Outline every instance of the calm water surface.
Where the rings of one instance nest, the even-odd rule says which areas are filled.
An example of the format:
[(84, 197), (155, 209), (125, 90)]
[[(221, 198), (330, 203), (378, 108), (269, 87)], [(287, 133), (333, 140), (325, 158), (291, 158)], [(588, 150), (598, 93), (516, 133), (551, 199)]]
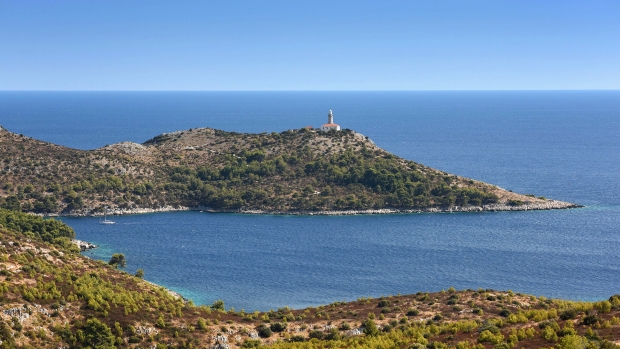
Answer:
[(445, 171), (493, 183), (505, 188), (587, 205), (584, 209), (537, 212), (426, 214), (344, 217), (303, 217), (257, 216), (187, 212), (114, 217), (115, 226), (101, 226), (92, 218), (62, 218), (77, 231), (78, 238), (102, 245), (86, 255), (107, 261), (116, 251), (126, 254), (129, 272), (143, 267), (149, 280), (169, 287), (202, 304), (221, 298), (236, 309), (261, 310), (283, 306), (301, 307), (366, 296), (441, 290), (450, 286), (458, 288), (496, 288), (569, 299), (602, 299), (620, 291), (620, 91), (546, 92), (198, 92), (86, 93), (0, 92), (0, 124), (11, 131), (81, 149), (89, 149), (124, 140), (142, 142), (159, 133), (195, 127), (211, 127), (240, 132), (269, 132), (325, 123), (327, 111), (333, 108), (336, 122), (369, 136), (380, 146), (396, 154)]

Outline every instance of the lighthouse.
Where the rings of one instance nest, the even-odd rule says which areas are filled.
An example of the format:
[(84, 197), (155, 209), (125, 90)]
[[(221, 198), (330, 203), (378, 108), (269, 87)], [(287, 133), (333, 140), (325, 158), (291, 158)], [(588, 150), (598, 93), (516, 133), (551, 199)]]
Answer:
[(341, 130), (340, 125), (334, 123), (333, 120), (333, 115), (332, 110), (329, 110), (328, 118), (328, 122), (327, 123), (322, 125), (321, 127), (321, 131), (327, 131), (334, 130), (339, 131)]

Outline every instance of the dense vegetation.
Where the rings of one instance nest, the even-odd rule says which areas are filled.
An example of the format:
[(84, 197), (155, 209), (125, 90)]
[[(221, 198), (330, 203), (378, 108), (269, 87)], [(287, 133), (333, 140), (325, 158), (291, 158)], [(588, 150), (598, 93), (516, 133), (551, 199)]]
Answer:
[(73, 232), (62, 223), (16, 212), (0, 211), (1, 222), (0, 233), (0, 348), (218, 348), (233, 347), (318, 348), (507, 349), (512, 348), (613, 349), (620, 338), (620, 294), (598, 302), (573, 302), (484, 289), (457, 291), (452, 288), (442, 292), (367, 298), (295, 310), (285, 307), (265, 312), (226, 309), (223, 301), (216, 301), (209, 306), (197, 306), (163, 289), (142, 280), (143, 272), (133, 276), (115, 268), (124, 265), (124, 256), (116, 254), (110, 264), (87, 259), (61, 241)]
[(13, 211), (4, 209), (0, 209), (0, 227), (12, 230), (21, 233), (29, 237), (35, 237), (43, 241), (56, 244), (65, 247), (70, 246), (69, 241), (75, 238), (75, 233), (73, 229), (62, 222), (52, 219), (44, 219), (38, 216), (27, 214), (17, 211)]
[(479, 206), (497, 203), (514, 205), (543, 202), (540, 198), (515, 194), (487, 184), (452, 175), (394, 156), (377, 147), (365, 137), (350, 130), (338, 132), (320, 132), (303, 129), (267, 134), (244, 134), (205, 129), (197, 129), (157, 136), (144, 144), (122, 143), (91, 151), (83, 151), (56, 146), (0, 130), (0, 208), (39, 213), (84, 213), (101, 212), (106, 205), (112, 208), (153, 208), (167, 206), (207, 207), (216, 210), (302, 211), (388, 208), (405, 209), (449, 208), (456, 206)]

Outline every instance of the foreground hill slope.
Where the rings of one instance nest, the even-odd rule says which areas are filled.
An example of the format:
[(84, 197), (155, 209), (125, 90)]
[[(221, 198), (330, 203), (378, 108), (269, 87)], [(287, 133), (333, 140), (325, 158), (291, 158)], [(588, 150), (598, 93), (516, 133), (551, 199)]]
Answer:
[(297, 310), (284, 307), (269, 312), (225, 310), (223, 301), (216, 301), (210, 306), (195, 306), (177, 295), (106, 264), (83, 257), (69, 240), (74, 235), (72, 229), (59, 222), (18, 212), (0, 210), (0, 348), (249, 348), (258, 347), (293, 348), (404, 348), (507, 349), (511, 348), (614, 349), (620, 338), (620, 294), (598, 302), (572, 302), (525, 295), (520, 293), (483, 290), (447, 291), (360, 299)]
[(393, 155), (378, 147), (366, 137), (350, 130), (324, 132), (302, 129), (278, 133), (246, 134), (202, 128), (163, 134), (141, 144), (124, 142), (89, 151), (76, 150), (40, 141), (0, 129), (0, 195), (2, 207), (46, 214), (91, 214), (101, 212), (106, 205), (116, 213), (178, 207), (200, 207), (217, 211), (269, 212), (277, 213), (332, 213), (338, 211), (377, 213), (385, 212), (547, 209), (577, 207), (573, 204), (513, 193), (492, 185), (446, 173)]

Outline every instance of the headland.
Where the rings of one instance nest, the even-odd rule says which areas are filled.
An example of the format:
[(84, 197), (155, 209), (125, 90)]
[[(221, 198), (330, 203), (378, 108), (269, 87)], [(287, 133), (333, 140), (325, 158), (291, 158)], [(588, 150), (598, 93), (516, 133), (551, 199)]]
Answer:
[(518, 211), (574, 208), (580, 205), (528, 194), (523, 195), (482, 182), (437, 170), (394, 155), (378, 147), (368, 137), (333, 123), (333, 116), (330, 112), (330, 122), (319, 129), (305, 128), (281, 132), (255, 134), (228, 132), (206, 128), (199, 128), (162, 134), (142, 143), (123, 142), (88, 151), (73, 149), (41, 141), (0, 129), (0, 148), (5, 166), (0, 171), (0, 207), (45, 215), (84, 216), (102, 215), (106, 210), (110, 214), (131, 214), (195, 209), (213, 212), (229, 212), (259, 214), (332, 215), (438, 212)]

